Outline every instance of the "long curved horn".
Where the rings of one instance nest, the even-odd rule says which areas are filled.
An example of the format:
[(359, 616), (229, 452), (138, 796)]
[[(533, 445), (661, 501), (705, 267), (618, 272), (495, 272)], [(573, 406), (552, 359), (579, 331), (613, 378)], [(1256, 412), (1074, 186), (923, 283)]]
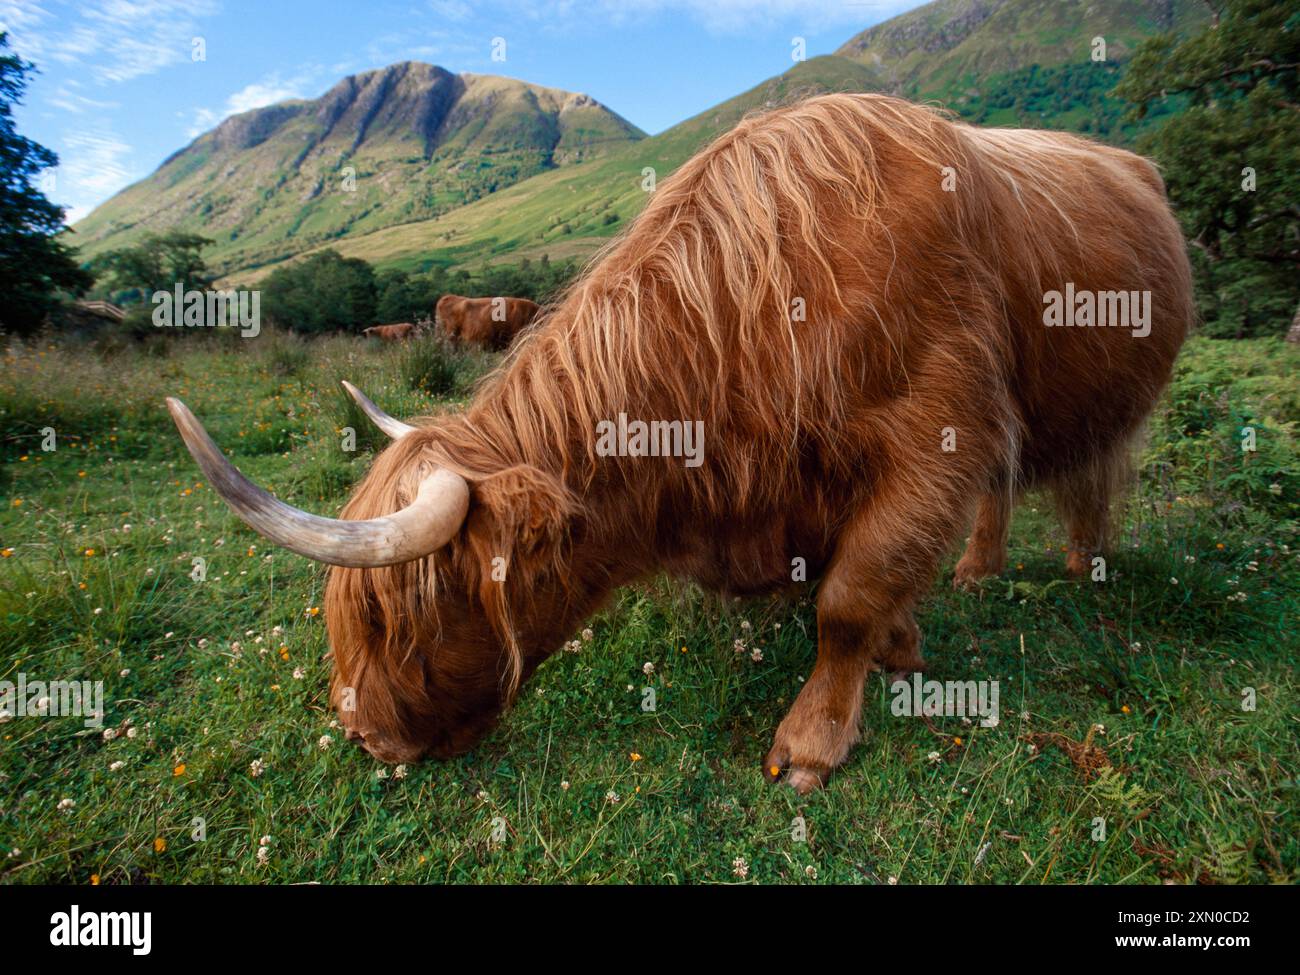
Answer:
[(246, 524), (274, 543), (313, 560), (340, 566), (368, 568), (404, 563), (420, 558), (444, 546), (462, 526), (468, 512), (469, 490), (464, 477), (440, 467), (422, 480), (413, 503), (388, 516), (367, 520), (340, 520), (313, 515), (281, 502), (246, 478), (221, 452), (189, 409), (180, 400), (168, 397), (167, 406), (188, 449), (218, 493)]
[(393, 439), (397, 439), (417, 429), (417, 428), (398, 420), (385, 412), (356, 387), (346, 380), (342, 380), (341, 384), (361, 409), (379, 429)]

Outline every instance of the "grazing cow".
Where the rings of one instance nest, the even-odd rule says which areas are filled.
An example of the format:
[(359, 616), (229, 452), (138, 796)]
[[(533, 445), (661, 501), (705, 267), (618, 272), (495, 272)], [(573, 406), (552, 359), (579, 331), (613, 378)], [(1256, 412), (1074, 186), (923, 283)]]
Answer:
[(507, 349), (516, 336), (535, 319), (540, 309), (538, 304), (528, 299), (508, 297), (470, 298), (449, 294), (441, 297), (437, 303), (435, 313), (435, 326), (451, 339), (488, 349), (501, 350)]
[(369, 327), (363, 330), (362, 334), (367, 337), (377, 338), (383, 341), (402, 341), (415, 336), (418, 332), (417, 325), (412, 323), (400, 323), (398, 324), (378, 325)]
[[(182, 434), (213, 485), (249, 525), (282, 546), (332, 565), (324, 601), (333, 655), (333, 701), (349, 734), (385, 762), (461, 753), (488, 729), (528, 676), (621, 586), (662, 570), (726, 593), (764, 593), (817, 579), (817, 663), (776, 732), (763, 772), (805, 791), (822, 784), (855, 743), (866, 676), (921, 667), (914, 611), (945, 555), (975, 522), (956, 574), (962, 583), (1002, 570), (1013, 499), (1031, 485), (1053, 492), (1069, 536), (1068, 571), (1081, 573), (1102, 545), (1109, 506), (1131, 441), (1156, 402), (1194, 315), (1184, 242), (1154, 166), (1137, 156), (1065, 133), (973, 128), (898, 99), (876, 95), (826, 95), (743, 121), (664, 180), (638, 219), (478, 392), (468, 411), (409, 427), (353, 394), (392, 437), (336, 521), (289, 508), (241, 477), (180, 402), (168, 401)], [(703, 456), (663, 456), (686, 451), (687, 430), (704, 430)]]

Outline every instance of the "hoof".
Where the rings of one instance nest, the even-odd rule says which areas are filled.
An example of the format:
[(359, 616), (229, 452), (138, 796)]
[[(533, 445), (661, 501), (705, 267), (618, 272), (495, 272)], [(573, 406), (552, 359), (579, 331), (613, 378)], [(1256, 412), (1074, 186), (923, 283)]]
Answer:
[(764, 761), (764, 775), (769, 783), (783, 783), (795, 789), (798, 794), (806, 795), (817, 789), (824, 787), (829, 779), (830, 770), (810, 765), (789, 764), (788, 759), (781, 761), (775, 748)]
[(977, 590), (982, 580), (998, 576), (1002, 571), (1001, 567), (994, 566), (980, 561), (963, 557), (956, 566), (953, 579), (953, 588), (957, 590), (970, 591)]

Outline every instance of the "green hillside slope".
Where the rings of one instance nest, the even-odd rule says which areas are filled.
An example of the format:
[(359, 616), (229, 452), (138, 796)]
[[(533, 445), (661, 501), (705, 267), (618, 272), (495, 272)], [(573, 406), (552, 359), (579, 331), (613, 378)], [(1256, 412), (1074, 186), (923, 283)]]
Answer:
[[(584, 164), (545, 173), (435, 218), (333, 241), (326, 245), (350, 257), (360, 257), (379, 265), (418, 270), (435, 263), (445, 265), (479, 264), (508, 256), (511, 261), (548, 254), (552, 259), (586, 258), (637, 214), (645, 202), (644, 169), (652, 168), (661, 180), (706, 143), (732, 127), (748, 112), (818, 92), (881, 90), (880, 77), (874, 69), (843, 58), (824, 56), (796, 64), (790, 70), (660, 134), (617, 149)], [(272, 268), (251, 268), (232, 276), (232, 280), (254, 282)]]
[(116, 195), (75, 226), (77, 244), (86, 257), (129, 244), (147, 232), (177, 228), (201, 233), (216, 240), (205, 256), (220, 270), (262, 263), (332, 240), (440, 214), (541, 172), (565, 168), (640, 139), (643, 133), (591, 98), (492, 76), (453, 74), (433, 65), (406, 62), (344, 79), (318, 99), (282, 103), (233, 116), (168, 159), (153, 175)]

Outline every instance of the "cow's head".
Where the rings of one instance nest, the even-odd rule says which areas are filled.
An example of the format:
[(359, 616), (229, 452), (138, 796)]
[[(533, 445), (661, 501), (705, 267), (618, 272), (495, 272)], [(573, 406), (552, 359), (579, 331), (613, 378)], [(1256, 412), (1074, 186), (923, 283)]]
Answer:
[(447, 441), (466, 428), (461, 418), (448, 418), (448, 427), (412, 427), (386, 414), (349, 383), (343, 386), (394, 443), (381, 453), (337, 520), (309, 514), (277, 500), (233, 468), (183, 403), (169, 398), (168, 406), (186, 444), (212, 485), (243, 521), (266, 538), (301, 555), (332, 565), (323, 600), (333, 656), (332, 702), (348, 735), (381, 761), (411, 762), (427, 753), (443, 758), (467, 750), (482, 736), (536, 665), (562, 641), (580, 611), (561, 563), (575, 505), (559, 478), (528, 465), (505, 465), (485, 470), (449, 458)]

